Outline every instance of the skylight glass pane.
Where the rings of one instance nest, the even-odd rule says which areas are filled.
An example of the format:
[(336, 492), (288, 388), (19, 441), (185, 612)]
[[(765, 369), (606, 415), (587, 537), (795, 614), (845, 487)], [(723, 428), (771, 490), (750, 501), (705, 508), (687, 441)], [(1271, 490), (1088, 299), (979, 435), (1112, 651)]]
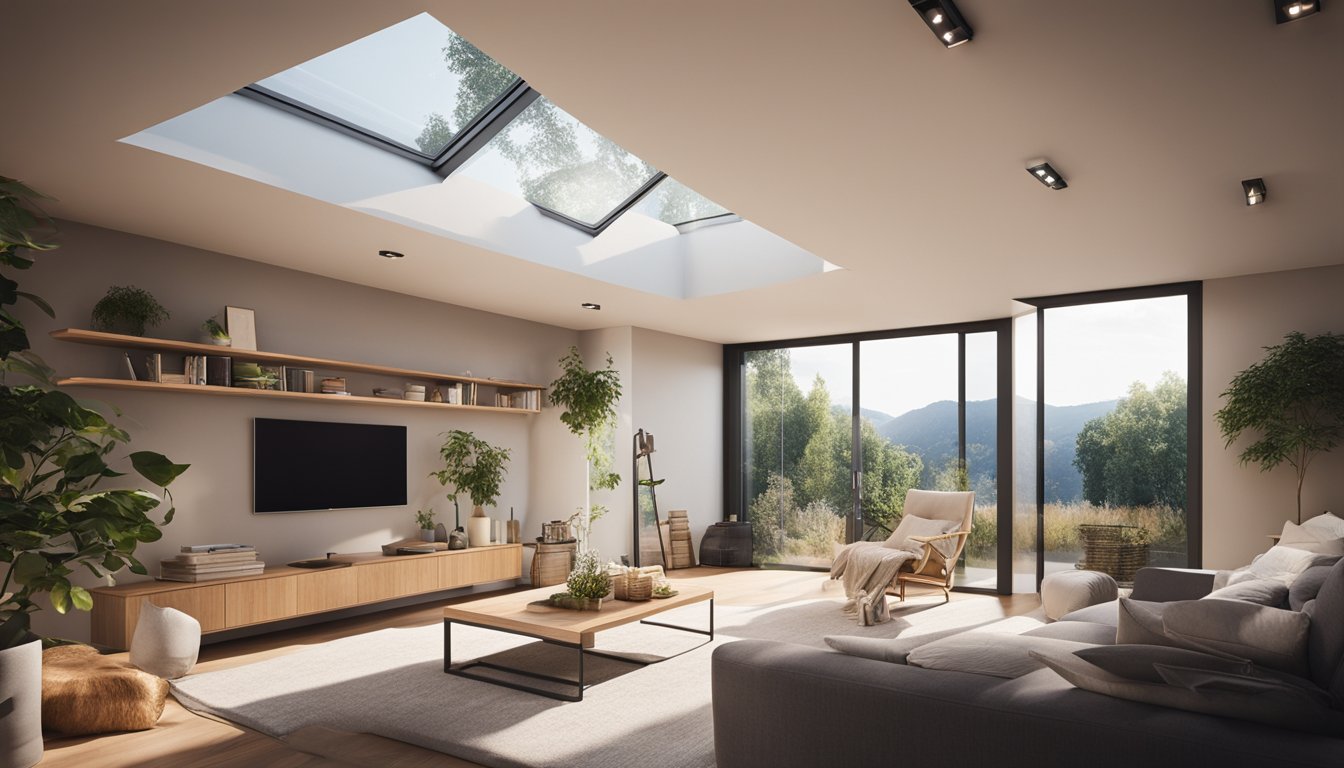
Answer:
[(258, 82), (261, 86), (290, 99), (326, 113), (413, 150), (432, 156), (438, 154), (459, 132), (506, 91), (518, 77), (428, 14), (421, 14)]
[(727, 215), (732, 212), (687, 187), (669, 176), (641, 200), (638, 208), (639, 212), (674, 226), (719, 216)]
[(542, 96), (532, 103), (457, 172), (488, 184), (590, 226), (595, 226), (655, 175), (656, 170), (615, 143), (584, 125)]

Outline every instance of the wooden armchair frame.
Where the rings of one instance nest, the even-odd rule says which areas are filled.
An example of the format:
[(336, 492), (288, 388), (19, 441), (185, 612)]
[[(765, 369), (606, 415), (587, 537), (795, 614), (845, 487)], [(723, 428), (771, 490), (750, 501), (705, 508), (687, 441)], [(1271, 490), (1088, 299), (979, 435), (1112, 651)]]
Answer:
[[(905, 602), (907, 584), (913, 584), (938, 587), (942, 589), (946, 602), (950, 600), (950, 591), (954, 585), (955, 567), (970, 534), (970, 530), (963, 530), (935, 536), (913, 536), (909, 538), (924, 544), (924, 556), (908, 570), (903, 569), (897, 574), (896, 579), (900, 601)], [(932, 543), (956, 538), (956, 545), (951, 555), (945, 555)]]

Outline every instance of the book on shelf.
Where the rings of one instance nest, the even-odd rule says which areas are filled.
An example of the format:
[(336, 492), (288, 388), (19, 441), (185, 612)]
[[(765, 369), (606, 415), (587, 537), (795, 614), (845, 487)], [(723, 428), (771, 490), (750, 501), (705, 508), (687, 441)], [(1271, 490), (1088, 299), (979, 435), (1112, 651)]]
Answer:
[(172, 384), (189, 384), (186, 373), (160, 373), (159, 378), (159, 383)]
[(152, 382), (160, 382), (162, 373), (162, 359), (160, 353), (150, 353), (146, 355), (146, 380)]
[(202, 565), (231, 563), (236, 564), (254, 562), (257, 558), (256, 550), (222, 550), (215, 552), (180, 554), (175, 557), (174, 562), (189, 565)]
[(180, 547), (180, 552), (187, 554), (212, 552), (228, 550), (237, 551), (255, 551), (255, 547), (251, 545), (235, 543), (218, 543), (210, 544), (184, 545)]
[(277, 391), (286, 391), (286, 377), (287, 375), (285, 366), (269, 366), (263, 365), (261, 368), (262, 375), (266, 380), (267, 384), (264, 388)]
[(286, 367), (285, 372), (285, 391), (311, 393), (315, 392), (315, 383), (314, 370)]
[(346, 377), (326, 377), (321, 380), (320, 392), (324, 394), (344, 395), (348, 395)]
[(259, 562), (244, 569), (226, 572), (199, 572), (187, 571), (171, 568), (161, 568), (159, 580), (183, 582), (197, 582), (241, 576), (259, 575), (264, 572), (264, 563)]
[(209, 564), (185, 563), (175, 559), (161, 560), (160, 564), (163, 569), (186, 573), (231, 573), (245, 571), (264, 569), (264, 562), (255, 559), (244, 562)]
[(127, 372), (131, 381), (137, 381), (138, 377), (131, 359), (129, 352), (124, 354), (124, 359)]
[(205, 384), (212, 386), (222, 386), (227, 387), (232, 386), (232, 358), (225, 356), (205, 356)]

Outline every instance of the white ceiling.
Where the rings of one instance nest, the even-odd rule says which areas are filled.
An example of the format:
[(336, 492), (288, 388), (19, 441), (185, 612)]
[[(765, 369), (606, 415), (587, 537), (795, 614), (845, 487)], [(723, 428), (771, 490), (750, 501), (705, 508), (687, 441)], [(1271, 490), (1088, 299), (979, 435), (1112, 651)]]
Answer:
[[(115, 3), (22, 1), (4, 3), (6, 109), (0, 124), (0, 174), (17, 177), (60, 200), (48, 208), (58, 216), (424, 297), (578, 329), (633, 325), (717, 341), (745, 341), (984, 319), (1009, 314), (1013, 298), (1344, 263), (1344, 8), (1277, 27), (1268, 0), (1189, 0), (1179, 3), (960, 0), (959, 6), (977, 33), (972, 43), (946, 51), (903, 0), (604, 2), (535, 3), (524, 0), (232, 0), (226, 3), (131, 0)], [(776, 286), (687, 301), (638, 292), (512, 258), (127, 144), (117, 140), (421, 11), (428, 10), (587, 124), (708, 197), (843, 269)], [(1047, 156), (1071, 183), (1063, 192), (1046, 191), (1022, 169), (1037, 156)], [(1239, 180), (1258, 176), (1268, 182), (1268, 204), (1250, 209), (1241, 202)], [(408, 253), (399, 263), (376, 258), (379, 247)], [(578, 309), (583, 300), (603, 304), (600, 314)]]

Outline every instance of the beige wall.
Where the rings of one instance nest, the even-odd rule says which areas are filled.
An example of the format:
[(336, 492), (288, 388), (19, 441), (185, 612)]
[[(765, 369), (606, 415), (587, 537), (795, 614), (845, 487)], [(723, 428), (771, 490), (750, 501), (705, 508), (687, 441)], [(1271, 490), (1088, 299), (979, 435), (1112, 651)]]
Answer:
[[(1242, 565), (1270, 545), (1267, 534), (1279, 533), (1285, 520), (1296, 519), (1296, 480), (1294, 470), (1285, 464), (1265, 474), (1255, 465), (1242, 466), (1237, 459), (1243, 442), (1226, 449), (1213, 415), (1225, 403), (1220, 396), (1237, 373), (1263, 358), (1263, 347), (1279, 343), (1287, 332), (1300, 331), (1309, 335), (1327, 332), (1344, 333), (1344, 265), (1206, 281), (1204, 285), (1203, 479), (1204, 565), (1209, 568), (1230, 568)], [(1318, 456), (1310, 467), (1303, 491), (1303, 516), (1308, 517), (1327, 509), (1344, 514), (1344, 446), (1330, 454)]]

